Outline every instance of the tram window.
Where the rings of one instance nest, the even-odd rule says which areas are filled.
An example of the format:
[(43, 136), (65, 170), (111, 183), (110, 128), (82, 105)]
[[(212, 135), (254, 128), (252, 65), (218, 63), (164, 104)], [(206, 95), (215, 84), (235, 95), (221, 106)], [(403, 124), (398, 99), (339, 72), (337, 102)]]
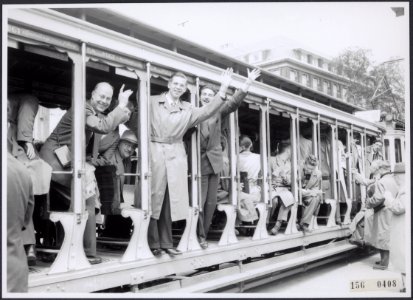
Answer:
[(401, 150), (402, 152), (401, 145), (401, 140), (398, 138), (396, 138), (395, 141), (395, 159), (396, 163), (398, 163), (402, 161), (402, 155)]
[(384, 139), (385, 153), (385, 160), (389, 160), (390, 159), (389, 156), (389, 141), (388, 139)]

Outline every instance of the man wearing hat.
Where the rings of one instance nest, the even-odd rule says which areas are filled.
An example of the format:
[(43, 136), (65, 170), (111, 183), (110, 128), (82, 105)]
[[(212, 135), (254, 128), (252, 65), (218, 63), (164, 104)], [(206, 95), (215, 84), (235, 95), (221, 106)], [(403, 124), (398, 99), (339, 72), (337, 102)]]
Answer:
[[(105, 235), (113, 235), (117, 229), (118, 233), (117, 237), (119, 237), (121, 228), (126, 228), (122, 225), (129, 225), (129, 220), (126, 220), (118, 214), (120, 207), (120, 201), (122, 200), (123, 188), (125, 182), (125, 178), (124, 174), (130, 172), (131, 168), (131, 157), (135, 152), (138, 145), (138, 140), (135, 134), (130, 130), (124, 131), (117, 144), (115, 151), (109, 149), (95, 160), (94, 164), (97, 168), (97, 177), (100, 190), (104, 184), (107, 189), (106, 181), (108, 176), (111, 177), (112, 184), (109, 184), (109, 186), (119, 190), (113, 194), (109, 193), (104, 196), (101, 192), (102, 197), (102, 201), (106, 199), (110, 194), (110, 206), (105, 206), (105, 202), (102, 203), (102, 214), (106, 214), (105, 225)], [(102, 176), (101, 172), (109, 172), (102, 166), (116, 166), (116, 176), (117, 184), (113, 184), (112, 173), (107, 174)], [(129, 229), (124, 232), (128, 235)]]
[(303, 168), (301, 176), (302, 184), (301, 192), (302, 196), (302, 201), (305, 208), (304, 209), (303, 215), (299, 224), (299, 227), (305, 232), (309, 232), (309, 225), (311, 221), (313, 215), (317, 209), (321, 199), (322, 190), (320, 189), (322, 177), (321, 171), (317, 169), (318, 162), (316, 157), (311, 154), (306, 159)]
[(271, 158), (272, 183), (275, 193), (276, 197), (273, 198), (273, 204), (271, 212), (269, 217), (271, 217), (275, 210), (278, 204), (278, 197), (280, 200), (280, 207), (275, 226), (270, 230), (270, 235), (276, 235), (281, 227), (282, 223), (287, 222), (288, 214), (291, 208), (295, 201), (293, 195), (290, 190), (291, 184), (291, 145), (289, 139), (280, 142), (279, 147), (279, 152), (276, 156)]

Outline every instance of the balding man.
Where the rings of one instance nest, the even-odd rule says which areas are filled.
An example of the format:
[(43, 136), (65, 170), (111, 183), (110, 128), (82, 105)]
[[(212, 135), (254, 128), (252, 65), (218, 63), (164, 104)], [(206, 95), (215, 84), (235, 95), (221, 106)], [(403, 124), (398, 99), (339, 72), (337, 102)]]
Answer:
[[(113, 131), (122, 123), (128, 120), (130, 115), (130, 111), (127, 107), (128, 100), (133, 91), (129, 90), (123, 91), (124, 85), (121, 87), (118, 99), (119, 103), (111, 112), (106, 115), (100, 115), (108, 109), (112, 100), (114, 89), (108, 82), (100, 82), (95, 86), (90, 99), (86, 101), (85, 118), (85, 145), (88, 144), (94, 134), (107, 134)], [(72, 149), (72, 130), (73, 110), (71, 107), (62, 118), (54, 130), (45, 142), (40, 153), (41, 158), (51, 165), (54, 171), (70, 171), (70, 164), (68, 165), (59, 159), (56, 153), (65, 146), (71, 151)], [(101, 261), (95, 258), (96, 252), (96, 236), (95, 207), (96, 197), (90, 196), (86, 201), (86, 205), (89, 215), (84, 235), (85, 251), (91, 263), (96, 263)], [(72, 205), (70, 198), (70, 191), (72, 175), (60, 174), (52, 174), (52, 187), (57, 188), (65, 193), (66, 197), (59, 197), (66, 200), (59, 203), (51, 203), (51, 207), (53, 207), (61, 210), (65, 210)]]

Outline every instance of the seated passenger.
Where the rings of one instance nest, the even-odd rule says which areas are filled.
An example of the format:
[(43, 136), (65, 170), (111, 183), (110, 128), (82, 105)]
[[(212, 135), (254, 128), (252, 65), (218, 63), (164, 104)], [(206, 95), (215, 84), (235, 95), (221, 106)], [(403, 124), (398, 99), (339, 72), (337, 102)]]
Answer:
[[(8, 97), (8, 120), (9, 124), (8, 131), (8, 151), (26, 167), (26, 171), (29, 175), (33, 184), (33, 191), (34, 195), (42, 195), (49, 193), (51, 174), (52, 168), (46, 162), (39, 158), (38, 152), (33, 145), (33, 131), (35, 118), (39, 107), (39, 101), (34, 95), (24, 93), (13, 94)], [(35, 265), (36, 261), (36, 255), (34, 246), (36, 242), (34, 224), (32, 218), (23, 233), (23, 240), (27, 255), (29, 265)]]
[(292, 206), (295, 202), (294, 197), (290, 190), (291, 186), (291, 146), (289, 140), (283, 140), (279, 145), (279, 154), (271, 158), (272, 185), (275, 192), (275, 196), (273, 199), (273, 204), (270, 216), (271, 217), (278, 203), (278, 199), (280, 199), (280, 207), (275, 226), (270, 230), (270, 235), (276, 235), (280, 229), (283, 222), (285, 223), (287, 222), (288, 214)]
[[(230, 184), (229, 185), (230, 179), (225, 179), (230, 176), (230, 166), (227, 149), (226, 138), (223, 136), (221, 136), (221, 144), (223, 151), (223, 168), (220, 173), (220, 177), (225, 177), (220, 179), (218, 186), (217, 197), (217, 204), (230, 204), (231, 202), (229, 198)], [(259, 202), (260, 198), (256, 195), (251, 195), (241, 191), (240, 194), (240, 205), (237, 214), (238, 220), (246, 222), (252, 222), (258, 219), (258, 215), (254, 205)]]
[[(126, 108), (129, 96), (132, 94), (132, 90), (123, 91), (124, 85), (121, 87), (118, 98), (119, 102), (118, 106), (106, 116), (101, 115), (109, 106), (112, 100), (113, 88), (109, 83), (101, 82), (95, 86), (90, 99), (86, 101), (85, 114), (85, 144), (87, 145), (95, 133), (102, 134), (106, 134), (115, 130), (119, 124), (123, 123), (129, 119), (130, 111)], [(57, 126), (45, 142), (41, 150), (40, 155), (43, 159), (51, 165), (54, 171), (69, 171), (72, 146), (72, 128), (73, 110), (71, 107), (61, 119)], [(86, 207), (89, 214), (84, 235), (84, 241), (85, 251), (91, 263), (98, 263), (102, 261), (96, 257), (96, 233), (95, 206), (99, 207), (97, 199), (97, 188), (93, 187), (94, 179), (94, 167), (86, 163), (87, 168), (87, 172), (85, 176), (86, 184), (84, 191), (84, 196), (86, 200)], [(72, 176), (64, 174), (52, 174), (52, 184), (61, 191), (66, 196), (60, 197), (59, 203), (54, 203), (54, 206), (64, 210), (73, 205), (70, 199), (70, 191)], [(63, 158), (57, 155), (59, 152), (63, 154)], [(64, 156), (69, 157), (69, 161), (65, 160)]]
[(257, 195), (261, 196), (261, 188), (259, 184), (258, 185), (258, 180), (259, 174), (261, 170), (261, 162), (260, 155), (255, 153), (251, 152), (252, 148), (252, 142), (250, 138), (245, 135), (240, 136), (240, 140), (239, 169), (240, 172), (246, 172), (248, 175), (249, 190), (249, 194)]
[(321, 182), (321, 172), (316, 168), (318, 164), (317, 158), (313, 155), (309, 155), (306, 160), (302, 171), (301, 178), (302, 183), (301, 188), (302, 201), (305, 208), (304, 209), (303, 215), (299, 224), (299, 227), (305, 232), (309, 232), (309, 225), (311, 221), (312, 217), (317, 210), (321, 199), (322, 192), (320, 188)]

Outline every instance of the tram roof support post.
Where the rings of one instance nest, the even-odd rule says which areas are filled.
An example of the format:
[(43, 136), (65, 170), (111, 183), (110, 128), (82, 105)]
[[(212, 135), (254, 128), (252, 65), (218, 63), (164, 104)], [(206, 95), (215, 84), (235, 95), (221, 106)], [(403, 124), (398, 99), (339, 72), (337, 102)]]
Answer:
[(291, 166), (292, 170), (291, 174), (292, 176), (291, 180), (292, 186), (292, 191), (297, 203), (301, 204), (301, 199), (299, 196), (299, 186), (301, 186), (301, 183), (299, 177), (299, 173), (297, 161), (297, 134), (296, 129), (297, 121), (297, 116), (294, 114), (290, 114), (291, 119), (290, 122), (291, 126), (290, 127), (291, 152)]
[(72, 177), (71, 191), (73, 207), (73, 212), (77, 214), (81, 214), (85, 212), (85, 203), (83, 193), (84, 183), (85, 161), (85, 115), (86, 89), (86, 44), (83, 42), (81, 46), (81, 55), (73, 53), (68, 54), (74, 63), (74, 67), (72, 83), (73, 94), (72, 102), (73, 108), (72, 137), (72, 166), (73, 170)]
[(262, 178), (262, 189), (261, 198), (262, 202), (268, 204), (270, 200), (269, 197), (268, 169), (268, 165), (267, 142), (267, 119), (268, 107), (266, 106), (260, 105), (260, 153), (260, 158)]
[[(200, 124), (195, 131), (191, 135), (191, 154), (190, 152), (191, 158), (191, 203), (193, 208), (197, 208), (202, 212), (202, 205), (200, 205), (201, 200), (200, 195), (200, 187), (199, 183), (201, 180), (200, 157)], [(191, 104), (195, 107), (199, 106), (198, 95), (199, 88), (198, 85), (187, 85), (190, 92)], [(197, 83), (199, 82), (199, 78), (196, 79)]]

